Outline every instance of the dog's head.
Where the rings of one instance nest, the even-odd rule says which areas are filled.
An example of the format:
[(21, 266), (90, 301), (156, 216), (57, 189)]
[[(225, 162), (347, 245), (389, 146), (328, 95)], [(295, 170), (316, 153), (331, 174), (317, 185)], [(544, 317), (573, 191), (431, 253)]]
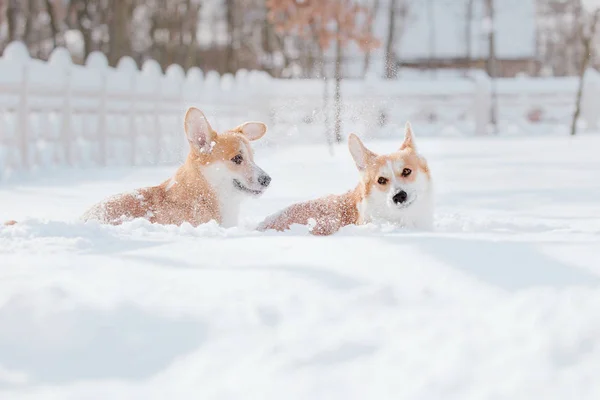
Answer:
[(416, 207), (420, 200), (429, 196), (431, 181), (429, 168), (426, 161), (417, 151), (411, 125), (406, 123), (404, 142), (396, 152), (384, 155), (378, 155), (366, 148), (359, 138), (354, 133), (349, 136), (349, 148), (352, 156), (361, 175), (362, 184), (364, 188), (365, 200), (369, 206), (371, 214), (377, 214), (385, 218), (393, 218), (405, 214), (410, 210)]
[(213, 130), (206, 117), (199, 109), (192, 107), (186, 112), (184, 125), (186, 136), (190, 144), (190, 155), (198, 165), (208, 182), (215, 189), (231, 190), (236, 193), (258, 196), (262, 194), (270, 184), (271, 177), (254, 162), (254, 157), (250, 142), (261, 138), (266, 133), (267, 127), (263, 122), (246, 122), (235, 128), (219, 134)]

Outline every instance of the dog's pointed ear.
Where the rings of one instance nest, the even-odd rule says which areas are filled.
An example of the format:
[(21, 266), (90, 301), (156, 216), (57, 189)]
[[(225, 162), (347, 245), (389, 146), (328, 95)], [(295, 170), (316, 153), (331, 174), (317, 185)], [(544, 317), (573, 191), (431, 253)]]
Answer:
[(211, 143), (214, 139), (215, 133), (212, 128), (203, 112), (194, 107), (190, 107), (187, 111), (184, 120), (184, 127), (186, 135), (192, 149), (200, 153), (209, 153), (212, 147)]
[(248, 140), (252, 141), (257, 140), (264, 136), (267, 130), (266, 124), (256, 121), (249, 121), (240, 125), (233, 130), (244, 135)]
[(403, 150), (409, 148), (415, 150), (416, 150), (415, 139), (414, 141), (414, 136), (410, 122), (407, 121), (405, 128), (404, 140), (399, 150)]
[(350, 152), (354, 160), (359, 171), (363, 172), (376, 156), (376, 154), (366, 148), (362, 142), (355, 133), (349, 134), (348, 144)]

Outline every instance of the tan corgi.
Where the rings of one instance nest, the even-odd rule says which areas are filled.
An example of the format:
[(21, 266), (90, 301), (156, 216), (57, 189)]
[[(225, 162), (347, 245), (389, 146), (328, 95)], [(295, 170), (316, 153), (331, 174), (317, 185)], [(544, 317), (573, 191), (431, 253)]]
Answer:
[(316, 235), (330, 235), (346, 225), (376, 222), (388, 222), (405, 227), (419, 229), (431, 229), (433, 225), (433, 192), (430, 170), (424, 157), (417, 152), (411, 126), (407, 122), (404, 140), (398, 151), (385, 155), (378, 155), (367, 149), (355, 133), (349, 136), (349, 149), (360, 174), (360, 182), (356, 188), (342, 195), (331, 195), (314, 200), (295, 204), (267, 218), (258, 226), (258, 230), (263, 231), (271, 229), (282, 231), (288, 229), (294, 224), (309, 225), (312, 233)]
[(221, 134), (214, 131), (205, 116), (199, 109), (192, 107), (186, 111), (184, 123), (185, 134), (190, 145), (190, 150), (186, 161), (176, 172), (174, 176), (157, 186), (143, 188), (133, 192), (114, 196), (94, 206), (83, 215), (83, 221), (93, 220), (116, 225), (135, 218), (144, 218), (153, 223), (178, 225), (187, 222), (194, 226), (214, 220), (224, 227), (230, 227), (237, 224), (241, 201), (248, 196), (260, 196), (270, 184), (271, 179), (268, 174), (255, 164), (250, 142), (261, 138), (266, 132), (266, 125), (261, 122), (247, 122)]

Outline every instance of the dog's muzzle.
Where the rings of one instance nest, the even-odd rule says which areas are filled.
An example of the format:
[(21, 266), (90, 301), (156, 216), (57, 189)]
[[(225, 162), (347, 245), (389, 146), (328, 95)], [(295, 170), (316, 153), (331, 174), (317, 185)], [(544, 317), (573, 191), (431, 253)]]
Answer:
[(253, 195), (259, 195), (263, 193), (268, 183), (265, 185), (261, 184), (262, 188), (259, 190), (252, 189), (242, 184), (238, 179), (234, 179), (233, 182), (234, 187), (240, 191), (243, 192)]

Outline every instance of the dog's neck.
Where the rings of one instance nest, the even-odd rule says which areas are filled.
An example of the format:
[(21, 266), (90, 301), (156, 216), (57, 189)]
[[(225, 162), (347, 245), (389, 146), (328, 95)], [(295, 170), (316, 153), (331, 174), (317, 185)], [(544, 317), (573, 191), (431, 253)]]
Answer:
[(237, 225), (241, 203), (245, 195), (234, 188), (232, 180), (224, 175), (225, 167), (213, 164), (201, 166), (188, 161), (180, 167), (174, 176), (163, 184), (171, 201), (181, 204), (186, 207), (190, 207), (193, 212), (200, 207), (208, 208), (209, 212), (222, 227), (231, 227)]
[(220, 216), (220, 226), (227, 228), (232, 227), (238, 224), (239, 215), (241, 204), (245, 197), (244, 194), (234, 187), (233, 180), (230, 176), (227, 176), (225, 166), (216, 164), (212, 164), (201, 167), (201, 173), (215, 195), (218, 204)]

